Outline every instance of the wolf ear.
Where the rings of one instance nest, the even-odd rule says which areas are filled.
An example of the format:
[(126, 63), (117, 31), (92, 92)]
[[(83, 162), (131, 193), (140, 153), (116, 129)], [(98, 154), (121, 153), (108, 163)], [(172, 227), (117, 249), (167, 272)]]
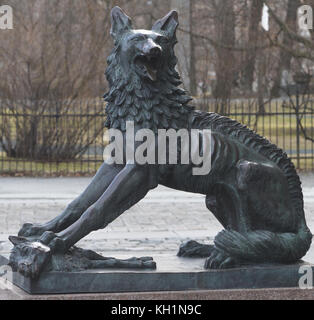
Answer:
[(169, 36), (174, 37), (175, 37), (176, 30), (179, 24), (178, 21), (178, 15), (177, 11), (173, 10), (172, 10), (163, 18), (156, 21), (152, 28), (153, 31), (163, 31), (167, 33), (168, 33)]
[(110, 33), (113, 38), (116, 39), (124, 32), (130, 30), (132, 27), (132, 22), (130, 18), (124, 12), (120, 7), (117, 6), (112, 9), (111, 14), (111, 28)]
[(9, 236), (9, 238), (10, 242), (14, 245), (17, 245), (22, 244), (28, 242), (28, 240), (27, 239), (23, 237)]

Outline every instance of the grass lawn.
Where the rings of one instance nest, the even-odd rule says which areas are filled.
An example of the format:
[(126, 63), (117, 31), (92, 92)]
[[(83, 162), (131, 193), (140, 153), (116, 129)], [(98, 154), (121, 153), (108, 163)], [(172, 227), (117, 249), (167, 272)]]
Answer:
[(70, 176), (93, 175), (98, 169), (102, 163), (102, 159), (91, 162), (87, 160), (82, 160), (63, 162), (53, 162), (31, 161), (20, 159), (16, 159), (4, 157), (0, 157), (0, 174), (4, 175), (23, 176), (21, 175), (30, 176)]

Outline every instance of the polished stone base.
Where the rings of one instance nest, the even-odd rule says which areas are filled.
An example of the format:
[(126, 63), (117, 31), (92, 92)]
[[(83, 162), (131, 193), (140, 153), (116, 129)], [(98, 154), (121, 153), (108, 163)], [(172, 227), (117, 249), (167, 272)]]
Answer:
[[(38, 280), (34, 281), (14, 272), (13, 279), (13, 283), (27, 292), (31, 294), (106, 293), (139, 292), (203, 290), (246, 289), (273, 288), (287, 288), (298, 287), (299, 279), (303, 275), (299, 273), (299, 268), (304, 262), (288, 265), (257, 265), (225, 270), (203, 270), (204, 259), (179, 258), (179, 257), (167, 255), (154, 256), (157, 266), (157, 270), (135, 270), (121, 269), (89, 270), (78, 272), (51, 272), (43, 273)], [(6, 258), (2, 256), (0, 260), (1, 265), (6, 263)]]

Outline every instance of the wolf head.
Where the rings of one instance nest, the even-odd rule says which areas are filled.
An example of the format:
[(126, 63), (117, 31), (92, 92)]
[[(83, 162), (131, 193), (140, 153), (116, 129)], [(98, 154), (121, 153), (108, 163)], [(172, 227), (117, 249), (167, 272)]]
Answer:
[(46, 265), (49, 261), (51, 257), (51, 251), (49, 247), (45, 245), (38, 241), (31, 241), (26, 238), (20, 237), (10, 236), (9, 239), (14, 246), (11, 252), (9, 264), (14, 271), (18, 271), (24, 275), (25, 277), (29, 277), (34, 279), (38, 277)]
[(176, 11), (172, 11), (162, 19), (159, 20), (153, 25), (152, 30), (139, 30), (133, 29), (131, 20), (119, 7), (115, 7), (112, 11), (111, 16), (111, 21), (112, 25), (110, 33), (114, 40), (115, 44), (119, 49), (119, 53), (121, 66), (124, 72), (128, 73), (133, 72), (139, 77), (149, 81), (156, 81), (159, 74), (173, 54), (173, 47), (176, 42), (176, 31), (178, 24), (178, 15)]
[(154, 24), (151, 30), (133, 29), (131, 19), (118, 7), (114, 7), (111, 13), (111, 21), (112, 25), (110, 33), (114, 41), (114, 48), (107, 60), (106, 76), (109, 83), (110, 90), (105, 96), (107, 117), (106, 126), (124, 131), (126, 127), (126, 121), (134, 121), (135, 126), (139, 128), (145, 128), (154, 130), (171, 128), (176, 129), (187, 127), (187, 117), (193, 108), (187, 104), (191, 99), (184, 90), (177, 87), (182, 83), (179, 75), (175, 69), (177, 61), (174, 51), (174, 47), (177, 42), (176, 35), (178, 24), (178, 15), (176, 11), (172, 11)]

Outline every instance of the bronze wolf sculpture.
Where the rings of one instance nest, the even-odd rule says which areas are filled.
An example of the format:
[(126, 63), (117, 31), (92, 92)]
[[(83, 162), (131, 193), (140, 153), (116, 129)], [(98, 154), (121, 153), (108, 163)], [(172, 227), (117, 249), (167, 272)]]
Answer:
[(159, 129), (203, 129), (210, 128), (212, 132), (211, 171), (206, 175), (198, 176), (192, 175), (192, 165), (143, 165), (126, 163), (122, 165), (104, 163), (86, 190), (66, 208), (60, 216), (43, 225), (25, 224), (19, 232), (20, 238), (12, 241), (16, 244), (33, 238), (51, 249), (51, 253), (66, 253), (77, 242), (91, 232), (105, 227), (125, 211), (143, 198), (149, 191), (160, 184), (174, 189), (206, 195), (206, 205), (221, 223), (225, 229), (215, 237), (213, 246), (189, 242), (180, 248), (179, 255), (188, 256), (198, 255), (208, 257), (204, 267), (213, 269), (230, 267), (242, 263), (284, 263), (293, 262), (303, 257), (310, 247), (312, 235), (306, 224), (303, 207), (303, 197), (299, 179), (293, 164), (284, 152), (259, 135), (235, 121), (214, 113), (197, 112), (190, 104), (191, 99), (183, 89), (179, 88), (181, 81), (175, 68), (177, 60), (174, 51), (179, 16), (173, 11), (155, 23), (151, 30), (133, 30), (130, 18), (117, 6), (112, 10), (112, 27), (111, 32), (115, 46), (109, 58), (106, 74), (110, 89), (106, 96), (107, 127), (119, 129), (124, 133), (126, 129), (126, 121), (134, 121), (135, 129), (148, 128), (155, 132)]

